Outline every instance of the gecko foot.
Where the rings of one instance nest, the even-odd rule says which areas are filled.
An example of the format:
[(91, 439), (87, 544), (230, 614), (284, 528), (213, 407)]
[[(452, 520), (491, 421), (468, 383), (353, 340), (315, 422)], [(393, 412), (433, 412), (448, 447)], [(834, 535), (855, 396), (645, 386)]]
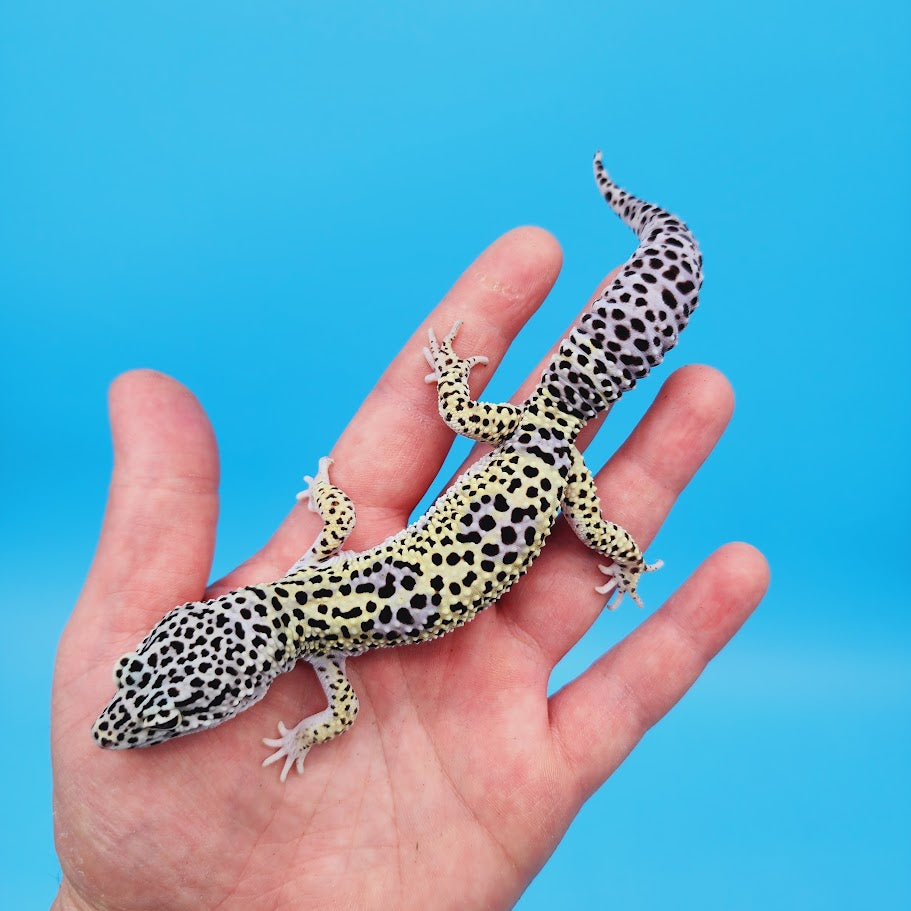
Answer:
[(281, 782), (285, 782), (291, 767), (296, 766), (297, 773), (302, 774), (304, 761), (310, 748), (310, 744), (305, 744), (306, 731), (299, 731), (304, 722), (289, 731), (281, 721), (278, 724), (279, 738), (263, 738), (263, 743), (269, 747), (278, 749), (265, 759), (262, 764), (265, 767), (285, 758), (280, 777)]
[(652, 564), (643, 564), (639, 567), (631, 569), (615, 562), (609, 565), (599, 565), (599, 569), (602, 573), (610, 578), (604, 585), (596, 587), (596, 592), (610, 596), (616, 591), (620, 594), (613, 602), (605, 605), (609, 610), (615, 610), (621, 602), (625, 594), (629, 594), (638, 607), (643, 608), (643, 603), (637, 591), (638, 580), (642, 573), (655, 571), (663, 567), (663, 561), (659, 560)]
[(459, 372), (459, 378), (464, 379), (475, 365), (488, 363), (488, 358), (484, 356), (474, 356), (467, 358), (461, 358), (453, 352), (452, 344), (462, 324), (462, 320), (457, 320), (450, 331), (441, 342), (437, 340), (434, 330), (431, 328), (428, 333), (429, 345), (422, 350), (432, 372), (425, 376), (426, 383), (437, 383), (442, 379), (444, 370), (456, 366)]
[(334, 460), (329, 457), (323, 457), (319, 459), (317, 476), (304, 475), (303, 479), (307, 486), (296, 495), (297, 501), (309, 500), (308, 505), (311, 512), (318, 512), (312, 493), (314, 486), (320, 482), (331, 483), (329, 479), (328, 469)]

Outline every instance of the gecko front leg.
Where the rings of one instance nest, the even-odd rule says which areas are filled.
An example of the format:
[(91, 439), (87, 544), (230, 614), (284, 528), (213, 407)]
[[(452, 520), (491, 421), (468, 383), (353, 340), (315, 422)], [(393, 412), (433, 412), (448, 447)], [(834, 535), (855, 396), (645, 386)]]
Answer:
[(437, 384), (440, 415), (448, 426), (456, 432), (471, 439), (495, 445), (510, 435), (517, 427), (523, 409), (507, 403), (495, 404), (471, 400), (467, 377), (475, 365), (488, 363), (485, 356), (475, 356), (463, 359), (454, 353), (452, 343), (461, 325), (458, 320), (440, 343), (437, 339), (433, 329), (429, 329), (429, 345), (424, 350), (425, 357), (433, 371), (425, 377), (426, 382)]
[(302, 773), (304, 761), (311, 746), (329, 741), (344, 732), (354, 723), (358, 710), (358, 699), (345, 673), (345, 655), (328, 655), (330, 656), (306, 658), (315, 670), (328, 702), (327, 708), (304, 719), (291, 729), (287, 729), (283, 723), (279, 722), (279, 738), (263, 738), (265, 746), (278, 749), (263, 761), (263, 767), (285, 758), (280, 778), (284, 783), (292, 766), (296, 766), (298, 773)]
[(319, 460), (318, 472), (315, 477), (305, 476), (306, 488), (296, 496), (299, 501), (308, 500), (310, 510), (319, 514), (324, 524), (317, 538), (308, 550), (288, 571), (290, 575), (305, 567), (329, 558), (337, 553), (347, 539), (354, 527), (356, 518), (355, 509), (350, 498), (330, 481), (328, 470), (333, 460), (327, 456)]
[(644, 607), (636, 588), (641, 574), (659, 569), (664, 564), (660, 560), (652, 564), (647, 564), (640, 549), (631, 536), (625, 529), (604, 519), (594, 480), (580, 453), (574, 451), (573, 461), (562, 505), (563, 514), (576, 534), (587, 546), (611, 559), (611, 565), (599, 565), (599, 570), (611, 579), (602, 586), (596, 587), (597, 592), (611, 596), (615, 588), (620, 597), (606, 607), (612, 610), (618, 607), (624, 595), (628, 593), (639, 607)]

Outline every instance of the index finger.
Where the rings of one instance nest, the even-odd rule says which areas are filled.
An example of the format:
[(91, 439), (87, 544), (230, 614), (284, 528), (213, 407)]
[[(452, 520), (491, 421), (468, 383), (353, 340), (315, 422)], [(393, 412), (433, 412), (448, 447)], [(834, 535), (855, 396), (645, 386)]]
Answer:
[[(357, 523), (349, 542), (356, 550), (369, 547), (401, 529), (438, 472), (453, 440), (453, 432), (439, 419), (436, 394), (423, 382), (427, 369), (422, 353), (429, 327), (447, 328), (459, 318), (466, 323), (459, 342), (468, 350), (488, 355), (490, 367), (471, 378), (478, 390), (486, 384), (516, 334), (549, 293), (561, 268), (562, 254), (557, 241), (543, 228), (525, 227), (512, 230), (491, 244), (458, 280), (439, 305), (426, 318), (385, 371), (332, 450), (332, 481), (352, 498), (357, 510)], [(294, 508), (260, 553), (215, 585), (216, 590), (233, 587), (247, 579), (279, 576), (309, 545), (318, 531), (320, 520), (306, 508)]]

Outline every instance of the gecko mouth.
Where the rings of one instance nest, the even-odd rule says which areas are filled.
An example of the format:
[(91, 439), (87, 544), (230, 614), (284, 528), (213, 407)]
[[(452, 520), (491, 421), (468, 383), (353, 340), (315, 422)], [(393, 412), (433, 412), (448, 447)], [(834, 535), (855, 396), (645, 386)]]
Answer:
[(106, 749), (122, 749), (134, 745), (128, 741), (129, 731), (133, 729), (134, 723), (130, 717), (122, 700), (119, 696), (115, 696), (101, 714), (92, 726), (92, 737), (99, 746)]

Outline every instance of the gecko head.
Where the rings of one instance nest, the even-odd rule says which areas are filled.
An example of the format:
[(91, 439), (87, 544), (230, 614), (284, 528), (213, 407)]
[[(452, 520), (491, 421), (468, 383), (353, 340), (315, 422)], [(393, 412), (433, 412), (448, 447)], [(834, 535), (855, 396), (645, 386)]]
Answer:
[(92, 726), (92, 736), (99, 746), (109, 749), (124, 749), (154, 745), (185, 734), (213, 727), (230, 718), (262, 698), (273, 676), (260, 658), (251, 658), (248, 637), (245, 631), (223, 618), (231, 613), (220, 604), (187, 604), (172, 611), (157, 625), (136, 650), (123, 655), (115, 664), (113, 674), (116, 693)]

